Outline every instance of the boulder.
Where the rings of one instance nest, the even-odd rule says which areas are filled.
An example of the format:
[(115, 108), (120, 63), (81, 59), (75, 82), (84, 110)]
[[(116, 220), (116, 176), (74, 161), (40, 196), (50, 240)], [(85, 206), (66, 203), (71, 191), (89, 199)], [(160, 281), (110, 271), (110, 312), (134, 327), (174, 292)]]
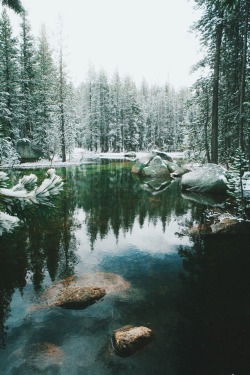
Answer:
[(226, 169), (218, 165), (214, 164), (209, 164), (199, 167), (193, 171), (185, 174), (182, 177), (181, 185), (183, 190), (191, 191), (200, 193), (225, 194), (227, 189), (227, 180), (225, 176)]
[(128, 151), (130, 152), (126, 152), (124, 155), (124, 157), (128, 158), (132, 158), (132, 159), (136, 158), (136, 153), (133, 151)]
[(213, 234), (230, 234), (235, 235), (239, 234), (241, 235), (250, 233), (250, 221), (239, 220), (236, 218), (225, 217), (225, 218), (220, 219), (220, 221), (211, 225), (211, 229)]
[(154, 156), (150, 161), (148, 165), (143, 168), (142, 173), (143, 176), (149, 176), (153, 177), (158, 176), (169, 175), (169, 171), (167, 166), (165, 162), (162, 160), (160, 156)]
[(65, 287), (58, 296), (56, 301), (55, 299), (54, 305), (57, 306), (70, 309), (83, 309), (93, 304), (105, 296), (106, 292), (105, 289), (97, 287)]
[(153, 331), (146, 327), (141, 326), (135, 327), (131, 325), (127, 325), (114, 331), (112, 337), (112, 342), (115, 352), (119, 355), (123, 357), (129, 356), (133, 354), (137, 351), (141, 349), (147, 344), (153, 340), (154, 336)]
[(168, 168), (168, 169), (171, 174), (171, 177), (179, 177), (188, 172), (189, 172), (189, 170), (184, 168), (173, 162), (168, 162), (166, 163)]
[[(170, 173), (174, 173), (172, 177), (177, 177), (182, 175), (188, 171), (180, 166), (173, 162), (171, 158), (166, 155), (162, 157), (154, 152), (148, 154), (148, 155), (138, 159), (132, 169), (132, 173), (138, 174), (138, 175), (151, 177), (170, 176)], [(164, 154), (163, 152), (157, 151), (160, 154)]]
[(206, 236), (217, 236), (222, 235), (220, 236), (240, 235), (240, 236), (244, 235), (248, 235), (250, 232), (250, 221), (240, 220), (237, 218), (232, 216), (228, 216), (220, 215), (213, 224), (205, 223), (194, 226), (189, 229), (189, 233), (192, 237), (197, 235), (205, 237)]
[(148, 166), (151, 160), (153, 159), (154, 155), (150, 153), (149, 154), (136, 160), (136, 162), (134, 166), (132, 168), (132, 173), (139, 174), (139, 175), (142, 174), (143, 169)]
[(156, 155), (161, 157), (164, 160), (171, 162), (173, 162), (173, 160), (166, 152), (157, 150), (152, 150), (152, 153)]

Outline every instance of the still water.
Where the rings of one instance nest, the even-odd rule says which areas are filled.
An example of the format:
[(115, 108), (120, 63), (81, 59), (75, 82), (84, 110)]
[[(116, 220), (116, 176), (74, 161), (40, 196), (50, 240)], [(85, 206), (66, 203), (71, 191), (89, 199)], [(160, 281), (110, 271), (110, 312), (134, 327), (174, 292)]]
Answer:
[[(104, 161), (56, 170), (64, 179), (64, 191), (53, 202), (53, 207), (35, 205), (24, 208), (17, 202), (11, 209), (23, 221), (12, 233), (5, 233), (0, 240), (0, 375), (106, 375), (110, 374), (163, 375), (250, 375), (250, 263), (249, 238), (203, 238), (190, 236), (190, 228), (202, 222), (207, 205), (182, 195), (178, 179), (172, 182), (139, 180), (131, 174), (131, 163), (127, 161)], [(40, 303), (42, 293), (50, 285), (71, 275), (95, 274), (99, 272), (119, 275), (129, 287), (107, 295), (100, 301), (84, 310), (68, 310), (57, 307), (44, 308)], [(132, 357), (122, 358), (114, 353), (110, 340), (113, 330), (128, 324), (147, 326), (155, 332), (155, 340)], [(17, 172), (20, 176), (32, 171)], [(42, 175), (45, 171), (37, 171), (38, 176)]]

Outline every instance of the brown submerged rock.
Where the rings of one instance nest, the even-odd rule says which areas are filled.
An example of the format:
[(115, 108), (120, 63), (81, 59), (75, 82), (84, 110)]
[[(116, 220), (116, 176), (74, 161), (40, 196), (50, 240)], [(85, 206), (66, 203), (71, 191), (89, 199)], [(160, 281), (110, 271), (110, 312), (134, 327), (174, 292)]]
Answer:
[(142, 349), (146, 345), (152, 341), (154, 337), (153, 331), (151, 329), (142, 326), (136, 327), (128, 325), (114, 331), (112, 337), (112, 342), (115, 352), (119, 355), (125, 357), (129, 356)]
[(106, 292), (105, 289), (96, 287), (67, 287), (62, 290), (54, 304), (56, 306), (72, 309), (83, 309), (93, 304), (105, 296)]
[(249, 234), (250, 232), (250, 222), (248, 221), (241, 220), (241, 221), (236, 218), (224, 218), (218, 222), (211, 225), (212, 233), (215, 234), (229, 234), (233, 235), (240, 234), (238, 235)]
[(33, 311), (45, 307), (49, 307), (58, 306), (70, 308), (84, 308), (96, 302), (106, 294), (113, 294), (120, 293), (126, 290), (130, 287), (130, 284), (120, 276), (112, 273), (106, 273), (98, 272), (100, 273), (84, 274), (77, 276), (70, 276), (48, 287), (42, 294), (40, 298), (40, 305), (33, 307)]

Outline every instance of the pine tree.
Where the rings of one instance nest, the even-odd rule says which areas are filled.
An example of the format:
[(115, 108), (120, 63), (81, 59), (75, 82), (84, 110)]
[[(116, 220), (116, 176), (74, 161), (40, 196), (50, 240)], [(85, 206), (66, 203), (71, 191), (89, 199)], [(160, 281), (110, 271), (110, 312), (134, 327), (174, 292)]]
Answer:
[(99, 140), (100, 146), (100, 152), (107, 152), (109, 149), (109, 143), (108, 139), (109, 135), (110, 110), (109, 93), (109, 87), (107, 77), (105, 72), (101, 71), (97, 77), (96, 88), (99, 94), (98, 103), (99, 108), (96, 114), (98, 118), (98, 122), (100, 141)]
[(2, 4), (7, 6), (13, 10), (17, 13), (22, 13), (24, 10), (20, 1), (21, 0), (2, 0)]
[(79, 117), (77, 113), (77, 96), (73, 87), (72, 83), (68, 83), (66, 88), (65, 109), (65, 143), (66, 151), (68, 154), (70, 159), (71, 157), (74, 149), (76, 145), (77, 139), (77, 134), (79, 122)]
[(122, 86), (119, 74), (117, 71), (114, 75), (110, 85), (109, 96), (109, 105), (110, 109), (109, 122), (109, 151), (119, 152), (122, 150), (121, 131), (121, 100)]
[(199, 66), (210, 68), (207, 77), (211, 76), (210, 80), (212, 90), (211, 94), (212, 102), (209, 122), (211, 122), (211, 161), (216, 162), (221, 161), (227, 163), (230, 155), (237, 147), (248, 150), (250, 142), (249, 130), (247, 126), (248, 117), (249, 115), (246, 104), (249, 99), (248, 80), (249, 61), (248, 56), (248, 45), (247, 40), (250, 27), (249, 18), (249, 0), (234, 0), (222, 1), (214, 0), (210, 1), (206, 0), (197, 0), (196, 2), (199, 7), (203, 9), (203, 15), (195, 26), (201, 36), (201, 40), (205, 53), (205, 57)]
[(20, 82), (19, 107), (17, 111), (17, 121), (19, 125), (20, 137), (32, 141), (35, 127), (35, 78), (36, 74), (35, 57), (35, 49), (34, 40), (31, 31), (29, 23), (27, 19), (27, 14), (24, 12), (22, 16), (20, 44), (20, 53), (19, 57), (20, 69)]
[(122, 111), (122, 141), (124, 150), (132, 150), (134, 151), (138, 150), (139, 140), (139, 134), (138, 127), (141, 120), (140, 116), (141, 112), (138, 99), (136, 87), (134, 83), (130, 77), (126, 77), (124, 81), (123, 88)]
[(248, 170), (248, 163), (246, 159), (243, 151), (239, 148), (235, 150), (235, 153), (229, 166), (229, 169), (227, 173), (228, 185), (228, 193), (233, 197), (234, 201), (235, 208), (236, 214), (240, 217), (245, 219), (246, 217), (247, 198), (244, 196), (243, 187), (243, 176), (244, 172)]
[(36, 60), (35, 94), (34, 92), (35, 102), (35, 127), (33, 136), (34, 140), (33, 142), (37, 149), (41, 150), (46, 157), (52, 158), (59, 151), (58, 146), (60, 143), (59, 136), (59, 125), (58, 106), (56, 92), (57, 83), (56, 80), (56, 69), (52, 57), (52, 53), (47, 38), (45, 27), (43, 25), (38, 41)]
[(14, 138), (15, 129), (14, 128), (14, 114), (17, 97), (18, 66), (17, 65), (17, 43), (16, 39), (12, 36), (12, 30), (9, 18), (5, 9), (4, 9), (1, 16), (0, 23), (0, 123), (2, 134), (3, 136)]

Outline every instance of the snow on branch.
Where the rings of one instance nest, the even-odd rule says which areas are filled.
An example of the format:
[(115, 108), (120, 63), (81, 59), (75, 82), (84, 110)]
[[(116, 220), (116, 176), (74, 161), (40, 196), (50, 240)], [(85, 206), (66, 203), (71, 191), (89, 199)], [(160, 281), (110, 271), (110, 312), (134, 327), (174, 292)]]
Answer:
[[(63, 182), (61, 177), (57, 176), (54, 169), (50, 169), (46, 172), (48, 177), (43, 181), (40, 186), (37, 186), (37, 177), (33, 174), (21, 178), (16, 185), (11, 188), (6, 188), (6, 180), (8, 180), (8, 175), (4, 172), (0, 172), (0, 186), (2, 186), (0, 189), (0, 202), (3, 201), (3, 202), (17, 199), (20, 201), (24, 201), (27, 203), (43, 204), (47, 205), (50, 204), (50, 198), (53, 196), (58, 195), (61, 190), (62, 190)], [(16, 225), (19, 220), (17, 217), (8, 215), (8, 214), (0, 211), (0, 235), (5, 231), (10, 232)]]

